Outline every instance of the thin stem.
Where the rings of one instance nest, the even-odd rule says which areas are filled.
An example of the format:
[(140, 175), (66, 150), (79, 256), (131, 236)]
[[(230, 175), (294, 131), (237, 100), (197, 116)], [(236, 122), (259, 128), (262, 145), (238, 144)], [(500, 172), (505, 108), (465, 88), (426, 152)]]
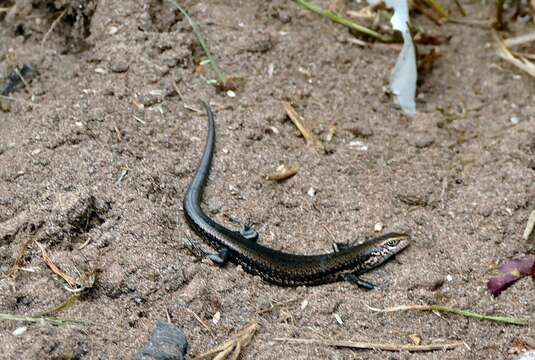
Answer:
[(52, 317), (40, 317), (22, 316), (10, 314), (0, 313), (0, 320), (24, 321), (29, 322), (45, 322), (54, 325), (65, 325), (69, 324), (88, 325), (93, 325), (97, 323), (90, 321), (86, 320), (82, 320), (64, 319)]
[(374, 38), (380, 41), (385, 42), (391, 42), (394, 40), (390, 37), (388, 37), (356, 23), (329, 10), (326, 10), (319, 6), (313, 4), (305, 0), (292, 0), (296, 3), (306, 9), (313, 12), (325, 17), (336, 23), (338, 23), (356, 31)]
[(216, 61), (204, 40), (199, 31), (196, 23), (182, 7), (174, 0), (166, 0), (171, 4), (176, 7), (189, 22), (198, 41), (201, 47), (205, 53), (210, 63), (210, 65), (216, 74), (218, 78), (220, 86), (224, 86), (226, 82), (226, 77)]
[(511, 317), (490, 315), (476, 313), (471, 311), (437, 305), (404, 305), (383, 309), (374, 308), (368, 306), (369, 310), (380, 312), (391, 312), (412, 310), (433, 311), (443, 312), (450, 313), (467, 317), (474, 318), (480, 320), (491, 321), (508, 324), (525, 326), (529, 324), (529, 320), (525, 319), (520, 319)]
[(528, 319), (520, 319), (504, 316), (487, 315), (483, 314), (476, 313), (471, 311), (441, 306), (435, 305), (431, 305), (431, 310), (434, 311), (444, 312), (451, 313), (467, 317), (476, 318), (474, 319), (505, 323), (524, 326), (529, 324)]
[(424, 2), (436, 12), (441, 17), (447, 19), (449, 15), (447, 11), (435, 0), (424, 0)]

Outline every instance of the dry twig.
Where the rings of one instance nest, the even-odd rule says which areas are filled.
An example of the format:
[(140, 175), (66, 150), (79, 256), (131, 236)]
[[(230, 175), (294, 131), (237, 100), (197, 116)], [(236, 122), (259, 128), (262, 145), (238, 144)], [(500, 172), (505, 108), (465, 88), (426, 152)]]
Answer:
[(221, 360), (226, 359), (230, 354), (230, 359), (234, 360), (238, 358), (241, 352), (251, 341), (258, 328), (258, 324), (253, 322), (249, 324), (244, 327), (228, 340), (226, 342), (219, 346), (202, 354), (198, 355), (195, 359), (198, 360), (210, 358)]
[(496, 42), (496, 47), (498, 55), (504, 60), (508, 62), (532, 76), (535, 77), (535, 64), (522, 57), (515, 57), (509, 50), (502, 40), (494, 33), (494, 37)]
[(71, 6), (67, 5), (60, 15), (55, 19), (48, 30), (45, 34), (41, 42), (41, 46), (43, 46), (52, 32), (53, 30), (61, 20), (70, 8), (70, 7)]
[(535, 41), (535, 31), (522, 35), (506, 39), (503, 42), (508, 48), (523, 44), (529, 42)]
[(292, 122), (297, 128), (300, 132), (306, 141), (307, 145), (313, 144), (318, 146), (324, 149), (322, 144), (315, 136), (304, 124), (304, 120), (297, 112), (294, 107), (290, 103), (286, 101), (282, 101), (282, 104), (288, 116)]
[(363, 342), (344, 340), (334, 340), (312, 339), (286, 338), (275, 338), (274, 341), (278, 341), (302, 344), (315, 344), (336, 347), (343, 347), (359, 349), (368, 349), (388, 351), (399, 351), (422, 352), (426, 352), (440, 350), (447, 350), (456, 348), (464, 345), (464, 342), (441, 343), (422, 345), (397, 344), (381, 343)]
[(209, 332), (212, 337), (215, 337), (215, 334), (209, 326), (193, 311), (187, 308), (185, 309), (191, 314), (192, 314), (195, 319)]

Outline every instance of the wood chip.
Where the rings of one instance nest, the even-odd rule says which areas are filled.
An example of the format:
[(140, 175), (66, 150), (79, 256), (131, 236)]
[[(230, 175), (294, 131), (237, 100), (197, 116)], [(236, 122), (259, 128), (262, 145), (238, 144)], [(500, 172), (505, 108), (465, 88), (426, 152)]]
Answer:
[(288, 179), (293, 176), (296, 175), (299, 170), (299, 165), (294, 165), (282, 164), (277, 167), (277, 168), (275, 172), (267, 176), (267, 180), (277, 181), (279, 182)]

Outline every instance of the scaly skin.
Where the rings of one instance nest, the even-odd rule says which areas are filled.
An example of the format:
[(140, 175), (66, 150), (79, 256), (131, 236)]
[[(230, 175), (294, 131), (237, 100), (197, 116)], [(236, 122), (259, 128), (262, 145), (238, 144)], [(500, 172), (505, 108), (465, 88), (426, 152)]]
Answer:
[(246, 233), (230, 230), (210, 219), (202, 209), (200, 205), (203, 192), (208, 177), (215, 146), (215, 133), (214, 116), (209, 106), (203, 103), (208, 116), (208, 132), (206, 146), (197, 171), (185, 195), (183, 203), (185, 218), (193, 230), (219, 252), (219, 256), (211, 256), (213, 260), (221, 264), (229, 261), (242, 266), (245, 271), (254, 275), (258, 275), (268, 282), (281, 286), (312, 286), (344, 280), (351, 281), (364, 288), (371, 289), (373, 285), (357, 278), (358, 276), (380, 265), (404, 249), (409, 245), (409, 236), (405, 234), (391, 233), (368, 240), (361, 244), (353, 246), (345, 246), (333, 252), (319, 255), (299, 255), (282, 252), (261, 245), (256, 242), (257, 233), (252, 230), (253, 235), (248, 237)]

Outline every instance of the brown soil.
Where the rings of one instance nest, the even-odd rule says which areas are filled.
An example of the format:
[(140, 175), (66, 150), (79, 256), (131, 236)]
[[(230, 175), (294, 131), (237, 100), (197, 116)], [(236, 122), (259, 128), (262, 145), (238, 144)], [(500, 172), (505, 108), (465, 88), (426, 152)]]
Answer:
[[(481, 312), (532, 318), (535, 311), (535, 286), (526, 278), (494, 300), (484, 285), (497, 264), (533, 251), (520, 237), (531, 209), (535, 208), (535, 105), (534, 80), (496, 58), (491, 31), (486, 27), (449, 24), (438, 27), (419, 14), (414, 20), (428, 29), (451, 38), (435, 49), (441, 54), (419, 88), (418, 115), (409, 119), (395, 109), (385, 89), (399, 49), (388, 45), (358, 46), (346, 29), (299, 8), (290, 1), (187, 1), (185, 6), (199, 23), (224, 72), (242, 77), (235, 99), (217, 91), (194, 68), (204, 56), (186, 20), (159, 1), (23, 1), (8, 13), (0, 13), (0, 77), (7, 77), (15, 65), (31, 64), (39, 73), (26, 88), (11, 94), (21, 101), (2, 101), (0, 125), (0, 271), (7, 275), (24, 243), (32, 239), (44, 244), (53, 260), (71, 274), (99, 269), (95, 284), (72, 307), (54, 314), (59, 317), (97, 321), (96, 326), (31, 324), (11, 321), (0, 321), (0, 358), (131, 358), (142, 348), (157, 320), (169, 318), (188, 336), (191, 356), (218, 344), (251, 320), (259, 323), (261, 329), (245, 352), (245, 359), (368, 359), (505, 359), (518, 337), (534, 335), (531, 329), (444, 315), (416, 312), (377, 314), (366, 308), (433, 303)], [(209, 100), (217, 113), (218, 147), (204, 205), (218, 221), (231, 227), (251, 219), (265, 244), (289, 252), (312, 254), (329, 251), (333, 240), (343, 242), (375, 236), (374, 225), (381, 221), (385, 231), (409, 231), (414, 244), (396, 259), (365, 277), (380, 287), (368, 293), (347, 282), (297, 290), (272, 286), (232, 266), (221, 269), (190, 254), (189, 239), (210, 250), (184, 223), (181, 200), (203, 149), (206, 126), (205, 116), (184, 106), (198, 107), (197, 99)], [(31, 316), (59, 305), (69, 296), (63, 281), (48, 269), (34, 243), (20, 260), (26, 270), (0, 280), (0, 312)], [(410, 344), (410, 334), (420, 335), (424, 343), (464, 340), (468, 347), (422, 354), (363, 351), (273, 342), (276, 337), (325, 338)], [(286, 116), (280, 100), (290, 100), (328, 149), (326, 155), (307, 145)], [(298, 174), (282, 184), (264, 179), (282, 162), (301, 165)], [(463, 3), (471, 18), (482, 18), (491, 12), (478, 1)], [(68, 2), (70, 7), (42, 45), (42, 38)], [(259, 315), (259, 310), (294, 298), (294, 302)], [(26, 324), (29, 328), (21, 337), (12, 335), (13, 330)], [(192, 311), (211, 327), (213, 336), (192, 316)], [(333, 123), (337, 134), (330, 142), (325, 141)], [(517, 33), (527, 32), (529, 26), (518, 21)], [(351, 144), (356, 139), (367, 145), (367, 151)], [(211, 320), (218, 311), (222, 316), (216, 326)], [(453, 2), (446, 4), (454, 14), (459, 13)], [(13, 5), (11, 1), (0, 1), (0, 7)], [(313, 199), (306, 193), (312, 188), (317, 192)]]

